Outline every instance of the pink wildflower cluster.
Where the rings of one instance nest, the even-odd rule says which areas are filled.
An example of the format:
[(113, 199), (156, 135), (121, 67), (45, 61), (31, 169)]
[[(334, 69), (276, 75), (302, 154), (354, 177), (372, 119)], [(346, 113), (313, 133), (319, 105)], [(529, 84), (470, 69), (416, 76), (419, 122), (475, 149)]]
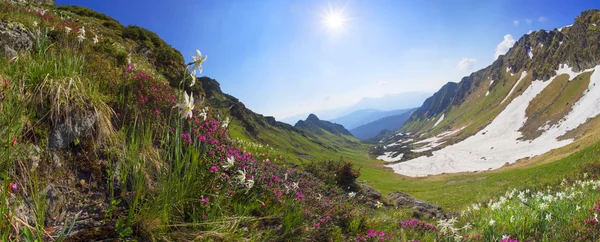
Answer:
[(400, 223), (401, 228), (405, 229), (409, 229), (417, 231), (426, 232), (433, 231), (437, 229), (437, 227), (428, 223), (423, 221), (419, 221), (418, 219), (414, 218), (412, 219), (408, 219), (401, 222)]
[(581, 238), (582, 240), (591, 241), (597, 241), (600, 237), (600, 223), (598, 219), (598, 215), (600, 212), (600, 203), (594, 206), (593, 209), (588, 209), (588, 216), (589, 216), (585, 221), (584, 226), (584, 230), (579, 234), (581, 234)]
[(519, 242), (519, 241), (518, 239), (514, 239), (509, 237), (508, 238), (504, 238), (501, 240), (499, 241), (502, 242)]
[(392, 233), (386, 234), (386, 233), (382, 231), (378, 231), (374, 229), (368, 229), (364, 235), (359, 235), (356, 239), (356, 241), (384, 241), (389, 240), (393, 238), (393, 234)]
[[(184, 149), (195, 149), (204, 151), (201, 163), (214, 180), (211, 193), (220, 193), (227, 194), (233, 200), (242, 200), (251, 196), (247, 193), (252, 193), (267, 202), (263, 203), (260, 209), (277, 204), (283, 204), (292, 200), (299, 211), (304, 211), (307, 224), (317, 229), (326, 229), (330, 226), (347, 224), (350, 218), (358, 215), (351, 213), (354, 209), (352, 203), (344, 204), (340, 201), (347, 201), (347, 194), (337, 188), (323, 186), (322, 182), (312, 174), (294, 169), (288, 169), (269, 161), (269, 158), (273, 158), (269, 152), (261, 152), (258, 157), (242, 149), (239, 144), (230, 139), (226, 128), (221, 125), (221, 121), (213, 119), (209, 109), (206, 120), (201, 116), (202, 108), (194, 108), (191, 119), (185, 119), (180, 130), (171, 125), (175, 122), (182, 122), (179, 117), (169, 119), (169, 114), (173, 114), (172, 108), (177, 102), (176, 91), (165, 83), (161, 83), (132, 66), (128, 66), (123, 71), (124, 82), (133, 93), (132, 100), (125, 101), (125, 105), (117, 112), (123, 114), (119, 117), (123, 125), (138, 117), (145, 117), (145, 123), (154, 123), (157, 128), (157, 136), (164, 135), (165, 128), (170, 133), (167, 137), (175, 137), (184, 144)], [(208, 205), (208, 198), (199, 202)], [(234, 159), (231, 164), (227, 159)], [(377, 238), (386, 236), (381, 236), (379, 231)]]

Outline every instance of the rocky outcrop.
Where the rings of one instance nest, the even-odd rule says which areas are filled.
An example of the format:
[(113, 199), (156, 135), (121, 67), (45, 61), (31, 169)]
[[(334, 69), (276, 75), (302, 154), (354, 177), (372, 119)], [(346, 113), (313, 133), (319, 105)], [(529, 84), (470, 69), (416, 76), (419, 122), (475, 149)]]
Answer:
[(322, 134), (324, 130), (335, 135), (345, 135), (352, 136), (352, 134), (346, 129), (342, 125), (319, 119), (315, 114), (310, 114), (305, 121), (299, 120), (294, 126), (295, 128), (317, 134)]
[(423, 201), (410, 196), (402, 192), (393, 192), (387, 195), (387, 200), (392, 206), (399, 207), (411, 208), (415, 210), (414, 216), (418, 218), (427, 216), (431, 218), (447, 218), (447, 216), (443, 211), (441, 207)]
[(524, 71), (531, 73), (533, 80), (546, 80), (555, 75), (560, 64), (567, 64), (573, 71), (577, 72), (594, 67), (600, 64), (600, 10), (586, 10), (576, 19), (572, 25), (552, 30), (539, 30), (522, 36), (505, 55), (501, 55), (489, 66), (461, 79), (460, 83), (449, 83), (445, 85), (422, 105), (411, 117), (404, 127), (405, 131), (417, 133), (425, 126), (426, 120), (442, 112), (453, 108), (462, 105), (473, 92), (482, 85), (487, 85), (492, 80), (496, 80), (489, 90), (493, 90), (496, 85), (506, 85), (502, 77), (509, 70), (513, 73)]
[(68, 147), (72, 142), (90, 132), (93, 128), (97, 120), (96, 115), (91, 114), (85, 115), (79, 118), (74, 118), (69, 120), (69, 122), (63, 121), (55, 126), (52, 130), (50, 136), (49, 144), (49, 148), (54, 149), (63, 149)]
[(458, 84), (453, 82), (449, 82), (442, 87), (438, 92), (434, 93), (432, 97), (426, 99), (422, 106), (414, 112), (408, 122), (417, 120), (431, 118), (444, 111), (451, 103), (456, 94), (458, 88)]
[(359, 185), (360, 191), (366, 198), (373, 200), (380, 200), (381, 198), (381, 193), (376, 190), (370, 186), (366, 184), (358, 182), (357, 183), (358, 187)]
[(33, 47), (33, 41), (34, 37), (22, 24), (13, 22), (8, 22), (0, 22), (0, 57), (8, 58), (12, 58), (25, 51)]

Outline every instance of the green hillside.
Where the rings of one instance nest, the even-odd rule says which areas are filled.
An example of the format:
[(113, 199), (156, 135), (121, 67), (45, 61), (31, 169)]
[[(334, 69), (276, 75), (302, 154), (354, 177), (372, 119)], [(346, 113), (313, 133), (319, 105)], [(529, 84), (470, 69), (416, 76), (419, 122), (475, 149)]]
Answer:
[[(52, 1), (4, 1), (0, 2), (0, 165), (0, 241), (458, 241), (497, 241), (504, 235), (527, 241), (563, 241), (575, 238), (598, 238), (599, 232), (586, 232), (595, 225), (585, 221), (599, 198), (597, 178), (600, 174), (598, 167), (600, 131), (593, 131), (600, 121), (595, 118), (569, 135), (579, 138), (577, 142), (539, 157), (534, 161), (485, 172), (413, 178), (396, 175), (368, 153), (373, 146), (361, 142), (342, 126), (318, 119), (314, 114), (292, 126), (253, 112), (236, 98), (223, 92), (217, 80), (191, 74), (202, 66), (205, 57), (198, 50), (192, 63), (185, 63), (182, 54), (152, 32), (140, 26), (123, 26), (110, 16), (77, 6), (55, 6)], [(552, 70), (536, 63), (522, 63), (511, 56), (524, 54), (522, 40), (490, 67), (475, 73), (458, 84), (449, 84), (426, 102), (427, 106), (416, 111), (404, 130), (432, 135), (447, 128), (470, 124), (461, 134), (464, 138), (492, 120), (505, 104), (498, 105), (520, 77), (501, 70), (509, 66), (514, 69), (541, 68), (524, 77), (519, 85), (524, 87), (534, 79), (546, 77)], [(531, 109), (532, 125), (556, 121), (558, 115), (568, 111), (591, 77), (583, 73), (577, 80), (556, 82), (558, 92), (545, 92)], [(554, 42), (568, 37), (574, 39), (581, 35), (597, 37), (581, 26), (598, 20), (599, 11), (584, 13), (567, 34), (535, 34), (524, 37)], [(557, 49), (581, 69), (589, 68), (597, 50), (596, 45), (587, 47), (582, 61), (570, 51), (584, 52), (568, 43)], [(513, 189), (532, 189), (524, 196), (532, 201), (519, 209), (519, 226), (512, 225), (508, 206), (516, 206), (518, 195), (507, 195)], [(479, 97), (488, 89), (484, 84), (490, 74), (496, 80), (485, 98)], [(432, 127), (443, 113), (446, 117), (437, 127)], [(497, 220), (497, 226), (490, 225), (488, 218)], [(551, 59), (559, 54), (540, 54)], [(517, 86), (512, 97), (523, 90)], [(475, 213), (472, 203), (480, 204)], [(556, 195), (561, 191), (577, 193)]]

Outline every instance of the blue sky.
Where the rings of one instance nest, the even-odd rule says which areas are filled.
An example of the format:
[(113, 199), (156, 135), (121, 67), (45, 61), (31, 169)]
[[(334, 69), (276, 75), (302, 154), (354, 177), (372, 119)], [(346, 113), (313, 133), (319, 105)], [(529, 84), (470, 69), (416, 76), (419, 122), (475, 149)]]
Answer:
[[(279, 119), (299, 113), (349, 106), (364, 98), (413, 91), (435, 91), (448, 81), (459, 81), (461, 77), (492, 63), (499, 44), (504, 41), (498, 51), (506, 51), (512, 39), (517, 40), (530, 30), (551, 29), (570, 24), (585, 9), (600, 8), (600, 2), (593, 0), (586, 1), (498, 0), (357, 0), (339, 1), (295, 0), (239, 0), (235, 1), (163, 0), (107, 0), (99, 1), (55, 0), (58, 5), (80, 5), (106, 14), (126, 25), (137, 25), (155, 32), (190, 60), (196, 49), (208, 55), (203, 74), (219, 81), (224, 91), (238, 98), (254, 111), (266, 115), (272, 115)], [(342, 30), (332, 30), (323, 22), (330, 8), (346, 17)]]

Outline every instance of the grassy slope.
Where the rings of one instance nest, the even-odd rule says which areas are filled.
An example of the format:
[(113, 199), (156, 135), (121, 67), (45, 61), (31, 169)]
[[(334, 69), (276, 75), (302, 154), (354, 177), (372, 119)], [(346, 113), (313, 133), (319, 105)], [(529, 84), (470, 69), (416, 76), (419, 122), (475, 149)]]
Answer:
[[(534, 187), (546, 183), (553, 183), (572, 173), (574, 168), (588, 162), (596, 161), (599, 156), (600, 144), (596, 143), (569, 156), (565, 157), (575, 146), (591, 144), (593, 140), (597, 140), (596, 133), (589, 133), (577, 143), (558, 150), (562, 151), (539, 157), (533, 161), (523, 163), (496, 171), (480, 173), (447, 175), (425, 178), (408, 178), (393, 174), (387, 169), (383, 167), (381, 162), (368, 158), (366, 154), (367, 145), (352, 144), (355, 139), (330, 135), (314, 138), (319, 142), (338, 148), (330, 150), (297, 133), (291, 133), (282, 136), (282, 131), (265, 128), (260, 131), (259, 139), (267, 140), (289, 159), (300, 161), (306, 154), (315, 160), (330, 159), (335, 159), (342, 155), (348, 160), (362, 167), (360, 180), (364, 180), (384, 193), (400, 190), (420, 198), (453, 210), (462, 208), (473, 202), (503, 193), (506, 189), (516, 187)], [(470, 122), (477, 123), (464, 132), (468, 133), (489, 122), (501, 108), (489, 110), (492, 101), (486, 100), (502, 100), (519, 76), (508, 77), (509, 81), (506, 85), (492, 90), (489, 96), (472, 109), (467, 109), (467, 105), (459, 107), (463, 111), (451, 113), (434, 131), (439, 130), (455, 121), (453, 127), (460, 127)], [(234, 124), (230, 130), (234, 137), (248, 138), (244, 135), (242, 130)], [(487, 88), (482, 88), (476, 92), (483, 96)], [(550, 163), (554, 158), (563, 158), (558, 161)], [(438, 119), (431, 119), (431, 126)], [(468, 121), (475, 116), (480, 119)], [(142, 58), (140, 55), (132, 58)], [(476, 102), (475, 99), (468, 102)]]

